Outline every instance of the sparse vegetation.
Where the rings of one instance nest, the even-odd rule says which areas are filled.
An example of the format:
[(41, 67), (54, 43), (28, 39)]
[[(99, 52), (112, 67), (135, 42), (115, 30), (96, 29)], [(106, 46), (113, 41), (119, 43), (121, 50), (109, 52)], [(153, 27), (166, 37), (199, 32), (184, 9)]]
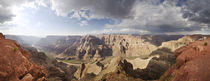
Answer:
[(169, 74), (168, 76), (164, 76), (160, 77), (159, 81), (170, 81), (171, 77)]
[(138, 58), (145, 59), (149, 58), (149, 55), (140, 55), (138, 56), (134, 56), (128, 57), (124, 57), (124, 59), (128, 59), (131, 60)]
[(171, 49), (164, 47), (162, 48), (160, 48), (152, 52), (150, 55), (161, 54), (165, 54), (165, 53), (169, 54), (173, 54), (173, 51), (172, 53)]
[(117, 74), (120, 74), (120, 71), (118, 69)]
[(64, 60), (62, 61), (74, 64), (77, 64), (88, 63), (88, 61), (82, 60)]
[(102, 63), (104, 65), (110, 62), (114, 57), (112, 56), (108, 56), (110, 57), (107, 57), (103, 60), (99, 62)]
[(204, 46), (207, 46), (209, 44), (206, 42), (205, 41)]
[(13, 49), (14, 53), (15, 52), (19, 49), (16, 47), (14, 48)]
[(55, 59), (56, 55), (54, 54), (52, 54), (46, 53), (46, 56), (50, 59)]
[(170, 77), (166, 77), (165, 81), (170, 81)]

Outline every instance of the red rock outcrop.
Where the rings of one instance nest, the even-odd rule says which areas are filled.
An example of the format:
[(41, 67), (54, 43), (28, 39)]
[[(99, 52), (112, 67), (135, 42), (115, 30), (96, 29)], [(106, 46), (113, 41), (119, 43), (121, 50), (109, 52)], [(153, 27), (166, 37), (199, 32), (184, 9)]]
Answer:
[(30, 55), (29, 52), (26, 51), (21, 48), (18, 44), (11, 40), (5, 39), (4, 34), (3, 36), (0, 32), (0, 81), (46, 81), (47, 73), (47, 72), (44, 67), (41, 66), (34, 63), (29, 60)]
[(175, 64), (161, 77), (160, 81), (209, 81), (210, 79), (210, 67), (209, 69), (210, 63), (209, 64), (210, 58), (210, 38), (206, 38), (202, 40), (199, 40), (188, 45), (180, 48), (175, 51), (176, 60), (176, 64)]

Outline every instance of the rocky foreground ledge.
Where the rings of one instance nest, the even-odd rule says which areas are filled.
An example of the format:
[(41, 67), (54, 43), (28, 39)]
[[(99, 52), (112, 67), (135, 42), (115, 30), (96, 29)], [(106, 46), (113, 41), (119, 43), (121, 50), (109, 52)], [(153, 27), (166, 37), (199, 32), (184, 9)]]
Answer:
[(41, 66), (34, 63), (29, 60), (30, 55), (29, 52), (23, 50), (18, 44), (11, 40), (5, 39), (4, 35), (1, 32), (0, 34), (0, 81), (47, 81), (47, 72), (44, 67)]
[(173, 65), (160, 79), (160, 81), (209, 81), (210, 79), (210, 45), (210, 38), (205, 38), (207, 39), (199, 40), (188, 45), (180, 48), (175, 51), (176, 60), (176, 64)]

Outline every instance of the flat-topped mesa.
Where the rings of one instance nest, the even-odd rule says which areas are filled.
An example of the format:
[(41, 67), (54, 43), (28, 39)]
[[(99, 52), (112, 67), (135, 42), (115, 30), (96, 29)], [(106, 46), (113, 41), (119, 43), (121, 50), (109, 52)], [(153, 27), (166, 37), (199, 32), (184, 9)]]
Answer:
[(48, 80), (46, 78), (48, 74), (44, 67), (38, 65), (30, 61), (29, 56), (30, 58), (30, 56), (29, 52), (26, 51), (21, 48), (18, 44), (11, 40), (5, 39), (3, 35), (4, 34), (0, 34), (0, 68), (0, 81), (44, 81)]
[(173, 40), (165, 42), (163, 42), (161, 46), (158, 47), (161, 48), (165, 47), (171, 49), (171, 51), (174, 51), (179, 48), (187, 45), (197, 40), (202, 40), (206, 38), (205, 36), (201, 35), (187, 35), (177, 40)]

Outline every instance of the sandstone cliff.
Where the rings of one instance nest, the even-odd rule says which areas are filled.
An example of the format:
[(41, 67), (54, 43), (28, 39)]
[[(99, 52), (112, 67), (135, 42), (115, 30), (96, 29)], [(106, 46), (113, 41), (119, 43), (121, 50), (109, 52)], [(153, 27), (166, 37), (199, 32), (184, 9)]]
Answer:
[[(89, 59), (94, 57), (95, 55), (95, 58), (98, 54), (98, 57), (111, 56), (112, 51), (106, 44), (105, 45), (103, 41), (98, 38), (97, 37), (88, 35), (88, 36), (83, 37), (80, 41), (80, 45), (77, 47), (76, 52), (76, 56), (80, 58), (81, 59)], [(96, 52), (97, 51), (99, 52)]]
[[(92, 58), (96, 59), (101, 58), (108, 56), (124, 56), (128, 57), (139, 56), (148, 56), (151, 52), (155, 50), (162, 44), (161, 48), (162, 47), (167, 47), (172, 49), (172, 51), (180, 47), (185, 45), (189, 42), (191, 42), (191, 40), (184, 39), (177, 42), (178, 41), (169, 41), (172, 40), (177, 40), (177, 39), (182, 37), (182, 35), (133, 35), (129, 35), (111, 34), (109, 35), (97, 35), (93, 36), (89, 35), (83, 36), (48, 36), (45, 38), (40, 39), (40, 41), (36, 43), (35, 47), (38, 47), (40, 51), (41, 50), (48, 53), (54, 53), (59, 55), (59, 58), (63, 58), (65, 59), (72, 58), (83, 59), (88, 60)], [(21, 43), (21, 44), (24, 43), (25, 39), (21, 39), (19, 38), (35, 39), (34, 37), (30, 38), (30, 37), (8, 35), (7, 37), (11, 39), (15, 40)], [(184, 43), (182, 42), (185, 41)]]
[[(141, 56), (148, 56), (152, 51), (156, 50), (161, 43), (167, 41), (171, 40), (175, 40), (183, 36), (177, 35), (172, 36), (164, 35), (118, 35), (112, 34), (114, 35), (94, 35), (96, 36), (88, 35), (82, 37), (80, 36), (73, 36), (61, 37), (58, 39), (54, 40), (54, 44), (50, 44), (50, 40), (49, 43), (47, 45), (43, 46), (46, 49), (51, 52), (53, 52), (59, 55), (59, 58), (64, 58), (62, 57), (68, 58), (68, 56), (70, 56), (74, 58), (88, 60), (92, 58), (96, 58), (95, 59), (108, 56), (124, 56), (128, 57)], [(52, 39), (48, 37), (44, 39), (46, 40), (44, 41)], [(41, 44), (42, 46), (42, 43), (40, 43)]]
[(21, 48), (18, 44), (11, 40), (5, 39), (3, 35), (0, 33), (0, 67), (0, 81), (47, 81), (47, 74), (48, 76), (46, 69), (43, 67), (34, 63), (29, 60), (30, 56), (29, 52), (26, 51)]
[(55, 44), (54, 50), (56, 54), (65, 54), (71, 56), (71, 55), (75, 55), (76, 49), (76, 48), (79, 44), (81, 37), (82, 36), (68, 36), (62, 39), (57, 40)]
[(104, 35), (100, 36), (101, 35), (97, 36), (106, 43), (105, 44), (111, 48), (112, 50), (112, 56), (128, 56), (126, 57), (132, 56), (149, 55), (151, 52), (157, 49), (157, 46), (156, 46), (151, 43), (146, 41), (142, 36), (138, 35), (137, 36), (131, 35)]

